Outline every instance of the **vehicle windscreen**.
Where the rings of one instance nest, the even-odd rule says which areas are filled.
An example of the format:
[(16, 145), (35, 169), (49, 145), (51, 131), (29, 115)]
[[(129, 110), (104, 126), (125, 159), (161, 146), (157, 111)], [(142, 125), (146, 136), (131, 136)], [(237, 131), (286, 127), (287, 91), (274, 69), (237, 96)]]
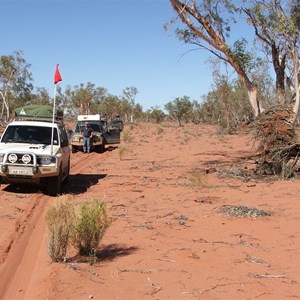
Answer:
[(112, 120), (111, 124), (114, 125), (118, 126), (121, 125), (122, 125), (123, 121), (121, 120)]
[[(96, 132), (101, 132), (100, 125), (99, 123), (89, 123), (89, 127), (92, 128), (93, 131)], [(75, 132), (81, 132), (84, 127), (84, 123), (86, 122), (78, 122), (75, 129)]]
[[(1, 142), (6, 143), (20, 143), (41, 144), (51, 145), (52, 128), (48, 127), (31, 126), (27, 126), (11, 125), (6, 130), (4, 134), (1, 139)], [(53, 135), (53, 144), (58, 146), (58, 139), (57, 130), (58, 129), (54, 128)]]

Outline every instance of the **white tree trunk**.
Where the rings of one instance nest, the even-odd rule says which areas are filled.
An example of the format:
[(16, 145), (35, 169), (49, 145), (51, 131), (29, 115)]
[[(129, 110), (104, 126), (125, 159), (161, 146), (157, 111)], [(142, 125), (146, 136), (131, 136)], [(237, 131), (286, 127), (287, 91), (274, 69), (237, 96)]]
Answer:
[(299, 81), (299, 66), (298, 53), (295, 48), (293, 52), (294, 67), (295, 85), (296, 96), (294, 108), (293, 107), (294, 115), (293, 124), (295, 125), (296, 122), (298, 118), (299, 114), (300, 97), (300, 93), (299, 88), (300, 90)]
[(298, 76), (295, 76), (295, 87), (298, 87), (294, 90), (296, 90), (296, 99), (295, 104), (293, 109), (294, 113), (294, 117), (293, 124), (295, 124), (298, 118), (299, 114), (300, 98), (300, 88), (299, 83)]
[[(1, 115), (2, 120), (6, 121), (9, 120), (9, 108), (8, 103), (6, 99), (6, 92), (3, 93), (0, 89), (0, 94), (3, 102), (2, 106)], [(6, 118), (4, 118), (4, 108), (6, 111)]]
[(255, 87), (251, 89), (248, 89), (248, 94), (249, 100), (254, 112), (256, 118), (259, 115), (260, 111), (260, 109), (258, 101), (258, 92), (256, 87)]

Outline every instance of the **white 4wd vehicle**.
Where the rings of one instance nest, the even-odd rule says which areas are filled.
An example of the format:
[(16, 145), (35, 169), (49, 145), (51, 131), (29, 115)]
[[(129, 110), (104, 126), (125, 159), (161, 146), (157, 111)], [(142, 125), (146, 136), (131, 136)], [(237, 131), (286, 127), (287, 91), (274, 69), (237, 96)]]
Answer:
[(55, 117), (55, 122), (52, 121), (52, 116), (48, 115), (28, 115), (24, 108), (21, 113), (16, 115), (16, 119), (8, 124), (0, 139), (0, 182), (11, 184), (30, 184), (35, 183), (40, 184), (44, 192), (49, 195), (55, 196), (61, 193), (61, 183), (68, 180), (70, 168), (70, 151), (67, 134), (66, 130), (62, 121)]

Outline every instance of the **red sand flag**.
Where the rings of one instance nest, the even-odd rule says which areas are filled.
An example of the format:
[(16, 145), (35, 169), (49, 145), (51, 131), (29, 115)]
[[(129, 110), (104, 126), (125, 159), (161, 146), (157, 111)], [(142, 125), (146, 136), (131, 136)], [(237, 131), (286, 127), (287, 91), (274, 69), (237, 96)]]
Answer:
[(58, 68), (58, 64), (57, 63), (54, 77), (54, 84), (56, 84), (60, 81), (62, 81), (62, 77), (61, 76)]

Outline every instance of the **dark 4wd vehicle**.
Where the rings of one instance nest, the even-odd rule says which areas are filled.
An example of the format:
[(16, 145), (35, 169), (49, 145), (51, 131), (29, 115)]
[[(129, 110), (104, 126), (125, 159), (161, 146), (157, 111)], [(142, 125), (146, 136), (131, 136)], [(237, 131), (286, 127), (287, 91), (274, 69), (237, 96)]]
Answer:
[(79, 115), (77, 123), (73, 134), (71, 140), (72, 153), (76, 153), (78, 151), (83, 151), (83, 137), (81, 131), (87, 121), (90, 127), (93, 131), (93, 135), (91, 141), (91, 150), (100, 153), (105, 150), (105, 145), (112, 144), (120, 144), (120, 130), (116, 130), (108, 127), (106, 121), (101, 118), (100, 115)]
[(112, 120), (109, 126), (110, 128), (120, 130), (118, 131), (122, 131), (124, 129), (124, 125), (123, 121), (119, 118), (116, 118)]
[(1, 137), (0, 142), (0, 182), (11, 184), (40, 184), (44, 192), (49, 195), (55, 196), (61, 193), (61, 184), (68, 180), (70, 169), (70, 151), (67, 134), (64, 124), (61, 118), (55, 118), (54, 123), (52, 117), (52, 108), (48, 106), (29, 106), (24, 108), (16, 114), (15, 120), (8, 124)]

